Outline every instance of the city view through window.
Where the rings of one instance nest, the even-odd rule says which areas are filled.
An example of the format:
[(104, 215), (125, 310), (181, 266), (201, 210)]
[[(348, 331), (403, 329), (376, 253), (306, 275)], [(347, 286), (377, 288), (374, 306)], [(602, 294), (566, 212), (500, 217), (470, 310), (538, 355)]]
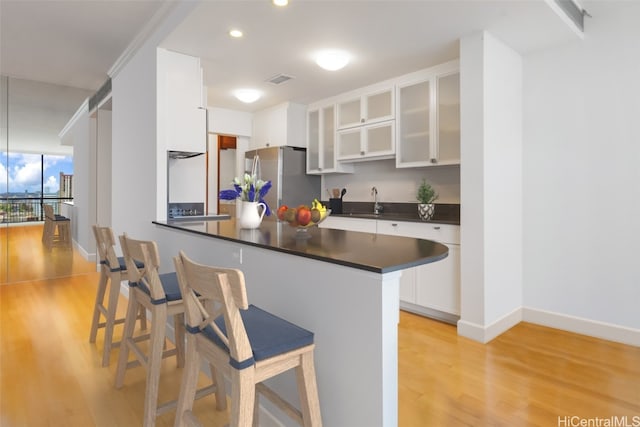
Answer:
[(9, 152), (1, 152), (0, 157), (0, 222), (7, 223), (33, 221), (39, 221), (43, 220), (42, 205), (44, 203), (53, 205), (56, 213), (60, 213), (60, 202), (67, 200), (72, 200), (73, 192), (73, 158), (69, 156), (46, 155)]

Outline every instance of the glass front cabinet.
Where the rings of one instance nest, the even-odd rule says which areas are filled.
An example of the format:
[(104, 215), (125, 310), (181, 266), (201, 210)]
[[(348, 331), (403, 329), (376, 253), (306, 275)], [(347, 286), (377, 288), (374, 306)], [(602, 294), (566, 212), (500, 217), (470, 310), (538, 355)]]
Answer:
[(458, 62), (454, 61), (413, 75), (397, 85), (396, 140), (396, 167), (413, 167), (460, 164), (460, 98)]
[(335, 124), (336, 120), (335, 109), (335, 104), (331, 103), (326, 105), (318, 106), (310, 106), (307, 116), (307, 174), (314, 174), (337, 173), (346, 173), (353, 172), (353, 168), (351, 165), (338, 163), (336, 157), (336, 129)]

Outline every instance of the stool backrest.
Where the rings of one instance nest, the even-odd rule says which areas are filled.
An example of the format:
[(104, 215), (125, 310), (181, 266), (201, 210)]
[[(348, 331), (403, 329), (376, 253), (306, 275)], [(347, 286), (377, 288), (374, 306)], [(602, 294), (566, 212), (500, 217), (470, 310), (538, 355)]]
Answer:
[[(249, 308), (243, 271), (237, 269), (208, 266), (196, 263), (188, 258), (181, 250), (178, 256), (173, 259), (185, 306), (186, 320), (189, 329), (197, 328), (201, 330), (210, 325), (218, 337), (229, 349), (231, 357), (237, 361), (243, 361), (252, 358), (253, 354), (239, 310), (245, 310)], [(226, 334), (218, 327), (214, 321), (221, 313), (224, 317)]]
[(55, 220), (55, 214), (52, 206), (48, 204), (44, 204), (43, 207), (45, 214), (45, 218), (51, 220)]
[(110, 227), (95, 225), (93, 225), (93, 231), (96, 242), (100, 264), (106, 265), (112, 268), (119, 268), (119, 262), (115, 250), (115, 237), (113, 231)]
[[(129, 282), (138, 283), (142, 283), (149, 291), (151, 298), (155, 300), (161, 300), (166, 297), (159, 275), (159, 271), (160, 261), (158, 248), (154, 241), (148, 241), (131, 239), (125, 233), (119, 237), (127, 269)], [(145, 265), (139, 269), (138, 265)]]

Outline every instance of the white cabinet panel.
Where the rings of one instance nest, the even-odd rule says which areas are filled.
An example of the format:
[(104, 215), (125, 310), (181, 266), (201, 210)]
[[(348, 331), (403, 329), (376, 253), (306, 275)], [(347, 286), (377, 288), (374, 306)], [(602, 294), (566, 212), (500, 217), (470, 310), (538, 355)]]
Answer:
[(258, 148), (278, 146), (283, 146), (306, 147), (306, 136), (305, 132), (306, 118), (306, 106), (288, 102), (255, 113), (253, 118), (252, 135), (250, 142), (250, 148), (254, 149)]
[(460, 245), (447, 245), (449, 252), (448, 257), (440, 261), (422, 266), (417, 268), (416, 275), (416, 281), (415, 304), (448, 313), (460, 315)]
[(403, 277), (401, 284), (400, 300), (404, 302), (458, 316), (460, 312), (460, 247), (459, 226), (433, 223), (420, 223), (377, 220), (377, 233), (419, 238), (436, 241), (447, 245), (449, 253), (446, 259), (417, 267), (413, 273)]
[(206, 152), (206, 110), (202, 104), (203, 90), (202, 75), (199, 58), (173, 52), (158, 48), (158, 106), (161, 113), (158, 139), (164, 139), (167, 150), (202, 152)]

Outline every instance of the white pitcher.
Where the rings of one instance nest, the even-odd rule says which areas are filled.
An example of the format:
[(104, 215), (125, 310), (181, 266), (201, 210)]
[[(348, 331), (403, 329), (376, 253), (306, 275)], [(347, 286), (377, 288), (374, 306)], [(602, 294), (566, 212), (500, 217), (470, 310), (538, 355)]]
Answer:
[[(240, 228), (247, 229), (255, 229), (259, 227), (266, 211), (266, 206), (264, 203), (243, 201), (241, 203), (241, 210), (240, 214), (238, 218)], [(262, 210), (259, 214), (258, 206), (262, 206)]]

